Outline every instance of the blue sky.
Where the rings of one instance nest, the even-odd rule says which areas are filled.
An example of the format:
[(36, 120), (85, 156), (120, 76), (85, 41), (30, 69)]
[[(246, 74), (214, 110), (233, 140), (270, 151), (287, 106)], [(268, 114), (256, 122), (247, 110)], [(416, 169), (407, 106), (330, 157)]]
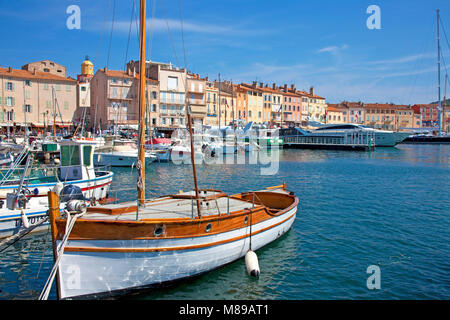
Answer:
[[(450, 1), (362, 0), (259, 1), (247, 0), (188, 0), (147, 0), (148, 51), (147, 58), (157, 61), (171, 62), (184, 68), (186, 62), (189, 70), (212, 79), (219, 77), (236, 82), (261, 82), (294, 85), (306, 91), (311, 86), (330, 103), (346, 100), (367, 102), (424, 103), (437, 100), (437, 76), (436, 9), (440, 9), (443, 26), (450, 38)], [(0, 0), (0, 28), (3, 42), (0, 48), (0, 66), (18, 68), (29, 62), (49, 59), (67, 66), (69, 75), (76, 78), (85, 55), (89, 55), (96, 68), (124, 69), (125, 60), (138, 59), (138, 41), (134, 21), (129, 44), (128, 39), (133, 0), (116, 0), (112, 38), (110, 42), (114, 0), (84, 0), (12, 1)], [(69, 5), (79, 5), (81, 12), (81, 30), (70, 30), (65, 26), (69, 15), (65, 12)], [(365, 10), (371, 5), (379, 5), (381, 12), (381, 30), (369, 30), (365, 24), (369, 16)], [(442, 74), (445, 74), (444, 62), (450, 67), (450, 50), (444, 34), (440, 34), (443, 54)], [(184, 50), (181, 31), (180, 4), (183, 24)]]

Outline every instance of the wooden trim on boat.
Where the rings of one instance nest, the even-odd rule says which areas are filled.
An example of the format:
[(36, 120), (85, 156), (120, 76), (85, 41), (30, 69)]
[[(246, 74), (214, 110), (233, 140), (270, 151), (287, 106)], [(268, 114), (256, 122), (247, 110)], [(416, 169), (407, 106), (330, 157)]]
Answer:
[[(85, 240), (89, 239), (104, 240), (159, 239), (173, 239), (189, 237), (198, 237), (221, 233), (239, 229), (246, 225), (245, 220), (245, 216), (252, 215), (252, 225), (259, 223), (283, 214), (298, 205), (299, 199), (292, 195), (276, 193), (268, 192), (261, 192), (267, 197), (287, 198), (291, 203), (278, 211), (276, 207), (263, 205), (259, 204), (252, 209), (248, 208), (237, 211), (227, 214), (204, 216), (200, 219), (184, 218), (158, 219), (126, 220), (117, 220), (91, 219), (79, 218), (73, 229), (69, 238), (71, 240)], [(60, 218), (55, 221), (58, 233), (57, 238), (62, 240), (65, 230), (66, 220)], [(163, 232), (158, 236), (154, 235), (156, 228), (163, 228)], [(212, 230), (206, 232), (206, 226), (211, 223)], [(127, 207), (128, 212), (133, 212), (132, 207)]]
[(260, 230), (252, 232), (251, 234), (248, 233), (243, 235), (228, 239), (219, 241), (202, 244), (185, 246), (154, 248), (104, 248), (82, 247), (66, 247), (65, 250), (67, 252), (127, 252), (127, 253), (131, 252), (135, 253), (144, 252), (156, 252), (169, 251), (188, 250), (199, 249), (219, 245), (236, 241), (264, 232), (285, 222), (292, 218), (296, 213), (296, 212), (291, 215), (285, 219), (275, 224), (269, 226)]

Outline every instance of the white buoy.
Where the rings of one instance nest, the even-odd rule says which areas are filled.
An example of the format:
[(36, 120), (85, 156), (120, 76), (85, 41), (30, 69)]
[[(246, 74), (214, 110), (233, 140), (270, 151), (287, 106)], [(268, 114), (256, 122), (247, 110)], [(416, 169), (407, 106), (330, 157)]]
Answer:
[(22, 223), (25, 228), (29, 228), (30, 225), (29, 224), (28, 217), (27, 219), (26, 215), (22, 209), (21, 211), (21, 215)]
[(63, 187), (63, 183), (59, 182), (57, 182), (53, 188), (53, 190), (52, 191), (56, 193), (59, 196), (64, 186)]
[(260, 271), (258, 260), (256, 253), (253, 251), (250, 250), (246, 253), (245, 258), (245, 262), (248, 274), (251, 276), (255, 277), (259, 277)]

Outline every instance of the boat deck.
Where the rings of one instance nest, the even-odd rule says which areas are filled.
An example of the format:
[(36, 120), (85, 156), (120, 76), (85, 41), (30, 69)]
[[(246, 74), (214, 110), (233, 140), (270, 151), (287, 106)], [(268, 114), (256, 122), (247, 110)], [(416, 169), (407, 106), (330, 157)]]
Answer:
[[(131, 201), (114, 204), (109, 204), (88, 208), (88, 212), (82, 217), (85, 219), (116, 221), (132, 221), (150, 219), (164, 219), (193, 218), (197, 218), (197, 204), (195, 199), (191, 198), (181, 198), (186, 197), (195, 196), (195, 191), (190, 191), (177, 194), (172, 196), (168, 196), (149, 200), (143, 205), (139, 207), (139, 212), (136, 214), (136, 201)], [(225, 215), (233, 212), (252, 208), (253, 204), (250, 202), (228, 196), (219, 191), (202, 191), (200, 194), (201, 198), (200, 203), (202, 216)], [(289, 192), (281, 189), (261, 190), (259, 192), (265, 191), (287, 193)], [(263, 206), (255, 204), (255, 208)], [(205, 198), (210, 200), (204, 200)]]

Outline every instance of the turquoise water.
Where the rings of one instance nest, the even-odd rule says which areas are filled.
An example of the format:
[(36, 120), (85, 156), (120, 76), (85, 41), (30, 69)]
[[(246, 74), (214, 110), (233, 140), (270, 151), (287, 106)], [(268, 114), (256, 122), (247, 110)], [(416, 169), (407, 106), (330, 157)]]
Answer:
[[(174, 286), (143, 294), (132, 299), (450, 299), (450, 145), (401, 145), (394, 148), (378, 148), (373, 152), (360, 152), (317, 150), (281, 150), (278, 175), (260, 176), (260, 166), (232, 164), (201, 166), (197, 168), (200, 187), (221, 189), (229, 193), (253, 190), (286, 182), (288, 189), (294, 191), (300, 200), (299, 212), (290, 232), (257, 252), (262, 275), (256, 280), (247, 276), (243, 259), (202, 276), (184, 281)], [(0, 299), (34, 299), (39, 295), (52, 267), (52, 255), (49, 237), (42, 233), (21, 241), (0, 255)], [(154, 196), (192, 189), (191, 166), (153, 163), (148, 169), (147, 180), (148, 196)], [(118, 192), (117, 197), (124, 199), (135, 197), (136, 173), (129, 168), (115, 169), (113, 188), (130, 188), (131, 190)], [(381, 289), (367, 289), (367, 268), (371, 265), (379, 266), (381, 273)], [(49, 299), (55, 299), (54, 289)]]

